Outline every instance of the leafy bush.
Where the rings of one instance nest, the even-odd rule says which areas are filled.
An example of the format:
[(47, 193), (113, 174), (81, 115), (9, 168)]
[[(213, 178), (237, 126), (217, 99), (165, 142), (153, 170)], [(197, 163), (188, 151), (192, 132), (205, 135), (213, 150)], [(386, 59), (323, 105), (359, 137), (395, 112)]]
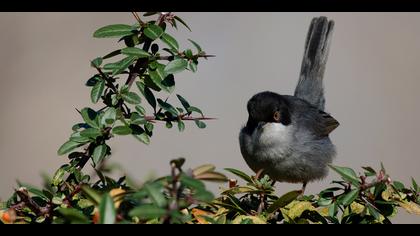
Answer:
[[(115, 179), (110, 177), (112, 170), (106, 163), (111, 154), (111, 148), (107, 143), (113, 136), (130, 135), (146, 145), (150, 143), (155, 123), (164, 122), (169, 129), (175, 124), (180, 132), (184, 131), (186, 121), (194, 121), (198, 128), (206, 128), (205, 120), (209, 120), (198, 107), (191, 105), (183, 96), (176, 94), (178, 105), (168, 102), (175, 89), (175, 75), (185, 70), (196, 72), (199, 60), (210, 58), (195, 41), (189, 40), (194, 48), (181, 50), (176, 39), (168, 33), (168, 28), (182, 25), (190, 29), (182, 19), (172, 13), (147, 12), (142, 17), (154, 19), (143, 21), (138, 14), (132, 12), (137, 22), (132, 25), (119, 24), (104, 26), (93, 33), (95, 38), (116, 38), (124, 43), (124, 47), (92, 60), (91, 65), (96, 72), (85, 84), (91, 88), (91, 102), (96, 103), (102, 102), (105, 106), (98, 110), (88, 107), (78, 110), (83, 121), (74, 125), (70, 137), (58, 150), (58, 155), (67, 155), (69, 161), (58, 169), (52, 178), (46, 180), (42, 189), (20, 183), (13, 195), (1, 205), (1, 223), (185, 223), (189, 224), (202, 223), (335, 223), (391, 223), (390, 218), (397, 214), (397, 208), (401, 207), (412, 213), (420, 214), (419, 199), (420, 189), (413, 178), (410, 188), (391, 180), (383, 167), (378, 172), (367, 166), (363, 175), (359, 176), (350, 168), (334, 166), (330, 167), (342, 176), (342, 180), (333, 181), (333, 186), (315, 195), (304, 195), (298, 191), (292, 191), (278, 197), (274, 193), (273, 181), (267, 176), (250, 176), (238, 170), (230, 168), (224, 169), (244, 181), (246, 185), (238, 185), (237, 180), (227, 178), (224, 174), (215, 171), (214, 165), (207, 164), (194, 168), (185, 168), (183, 157), (169, 162), (170, 175), (147, 181), (140, 188), (131, 185), (125, 176)], [(207, 190), (203, 181), (223, 182), (225, 187), (218, 198)], [(95, 169), (95, 175), (87, 175), (82, 170), (88, 162)]]

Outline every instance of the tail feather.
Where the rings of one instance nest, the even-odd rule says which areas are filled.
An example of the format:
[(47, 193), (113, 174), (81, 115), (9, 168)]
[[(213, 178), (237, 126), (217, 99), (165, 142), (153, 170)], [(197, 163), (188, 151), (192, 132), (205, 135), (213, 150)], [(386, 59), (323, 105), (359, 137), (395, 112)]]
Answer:
[(310, 25), (305, 44), (305, 48), (299, 80), (294, 95), (307, 101), (321, 110), (324, 110), (325, 105), (325, 101), (323, 83), (323, 78), (327, 60), (334, 25), (334, 21), (330, 20), (329, 22), (326, 17), (320, 16), (322, 17), (313, 18)]

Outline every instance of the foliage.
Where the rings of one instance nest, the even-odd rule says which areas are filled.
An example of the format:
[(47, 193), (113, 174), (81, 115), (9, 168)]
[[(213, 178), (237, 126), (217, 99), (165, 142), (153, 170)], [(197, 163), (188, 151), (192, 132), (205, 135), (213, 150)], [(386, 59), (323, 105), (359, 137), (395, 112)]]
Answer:
[[(85, 84), (90, 88), (91, 103), (105, 105), (100, 109), (85, 107), (79, 110), (81, 121), (73, 126), (71, 136), (57, 151), (57, 155), (67, 155), (68, 163), (61, 166), (51, 178), (47, 178), (42, 189), (21, 183), (12, 196), (0, 205), (1, 223), (77, 223), (82, 224), (139, 223), (143, 224), (162, 223), (194, 224), (199, 223), (241, 223), (390, 223), (390, 218), (396, 214), (397, 207), (401, 207), (412, 213), (420, 214), (418, 185), (413, 179), (411, 187), (406, 187), (401, 183), (390, 179), (383, 167), (377, 172), (369, 167), (364, 167), (365, 173), (359, 177), (351, 168), (331, 166), (344, 179), (333, 182), (336, 186), (323, 190), (319, 194), (306, 196), (299, 191), (292, 191), (278, 197), (274, 192), (273, 181), (267, 176), (250, 176), (238, 170), (230, 168), (224, 169), (245, 181), (246, 185), (238, 185), (236, 179), (229, 179), (209, 164), (193, 168), (184, 168), (185, 158), (180, 158), (170, 161), (170, 175), (146, 181), (140, 186), (133, 185), (126, 176), (116, 179), (110, 177), (113, 168), (106, 164), (112, 153), (108, 141), (115, 136), (130, 135), (145, 144), (150, 144), (155, 123), (164, 122), (167, 128), (173, 128), (174, 122), (181, 133), (185, 128), (184, 121), (194, 121), (198, 128), (206, 128), (205, 120), (209, 120), (200, 109), (194, 106), (181, 95), (176, 93), (176, 103), (169, 101), (175, 90), (175, 75), (186, 70), (196, 73), (199, 60), (209, 57), (195, 41), (189, 40), (194, 49), (181, 50), (178, 41), (169, 33), (169, 27), (177, 28), (179, 23), (191, 30), (183, 20), (172, 13), (146, 12), (142, 18), (154, 18), (144, 22), (137, 13), (133, 13), (137, 23), (131, 25), (117, 24), (102, 27), (94, 32), (93, 36), (97, 38), (117, 38), (119, 43), (124, 43), (123, 47), (91, 61), (91, 65), (96, 72)], [(217, 197), (207, 190), (203, 181), (227, 182), (229, 186)], [(87, 163), (91, 164), (95, 171), (91, 176), (82, 171)]]

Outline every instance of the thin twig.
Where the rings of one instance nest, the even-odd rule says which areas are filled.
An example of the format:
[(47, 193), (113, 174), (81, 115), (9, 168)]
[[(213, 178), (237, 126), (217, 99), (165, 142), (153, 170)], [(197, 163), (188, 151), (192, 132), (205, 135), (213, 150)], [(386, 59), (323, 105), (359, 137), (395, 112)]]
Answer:
[[(155, 58), (158, 60), (169, 60), (175, 56), (169, 55), (171, 56), (161, 56)], [(192, 57), (204, 58), (206, 59), (210, 57), (215, 57), (215, 55), (196, 55)], [(178, 55), (182, 58), (186, 58), (187, 57), (183, 54), (180, 54), (182, 55)]]
[[(174, 121), (179, 119), (188, 121), (195, 120), (214, 120), (218, 118), (202, 117), (185, 117), (179, 116), (178, 118), (174, 120)], [(167, 120), (158, 119), (154, 116), (145, 116), (144, 119), (148, 121), (165, 121)]]
[(140, 18), (137, 12), (132, 12), (132, 13), (134, 17), (138, 22), (140, 25), (141, 26), (145, 25), (144, 24), (144, 23)]
[(117, 90), (113, 83), (109, 80), (109, 78), (101, 69), (101, 68), (95, 66), (95, 69), (99, 72), (102, 77), (106, 82), (108, 87), (113, 90), (114, 93), (117, 93)]
[(35, 214), (40, 215), (46, 215), (48, 212), (49, 214), (49, 209), (48, 204), (46, 207), (42, 207), (40, 206), (30, 197), (27, 189), (23, 187), (20, 188), (16, 190), (16, 194), (18, 195), (21, 200), (21, 202), (24, 202)]

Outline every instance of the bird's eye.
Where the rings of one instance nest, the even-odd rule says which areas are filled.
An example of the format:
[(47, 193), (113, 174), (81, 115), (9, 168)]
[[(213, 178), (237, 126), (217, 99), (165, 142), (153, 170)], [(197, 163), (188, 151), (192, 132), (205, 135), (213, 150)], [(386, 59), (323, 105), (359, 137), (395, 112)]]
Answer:
[(277, 122), (281, 121), (280, 120), (280, 112), (278, 111), (276, 111), (273, 116), (273, 119)]

